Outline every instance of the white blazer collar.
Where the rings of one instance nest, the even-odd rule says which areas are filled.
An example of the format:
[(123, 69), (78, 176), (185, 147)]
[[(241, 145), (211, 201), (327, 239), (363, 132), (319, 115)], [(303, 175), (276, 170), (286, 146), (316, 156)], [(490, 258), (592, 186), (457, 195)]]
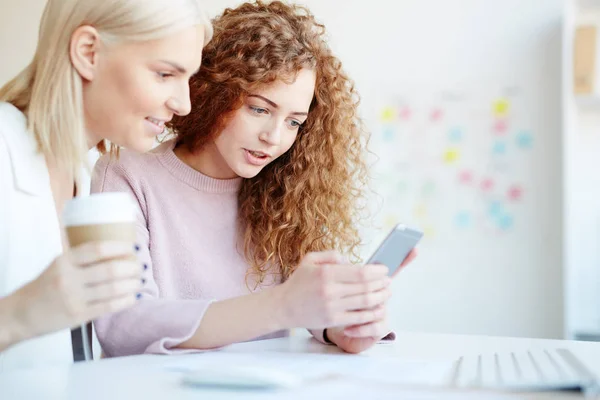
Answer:
[(32, 132), (27, 129), (27, 120), (24, 114), (10, 103), (0, 102), (0, 129), (6, 141), (12, 165), (15, 185), (20, 190), (32, 195), (41, 195), (48, 192), (50, 186), (49, 175), (44, 155), (38, 150), (38, 146)]

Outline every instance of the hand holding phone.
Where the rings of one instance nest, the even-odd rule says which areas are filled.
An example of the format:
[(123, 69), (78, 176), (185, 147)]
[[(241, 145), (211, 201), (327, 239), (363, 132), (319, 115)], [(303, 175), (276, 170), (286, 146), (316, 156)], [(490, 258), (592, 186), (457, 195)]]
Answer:
[(393, 276), (397, 271), (410, 253), (423, 236), (423, 232), (413, 228), (410, 228), (403, 224), (398, 224), (391, 231), (367, 262), (367, 264), (381, 264), (386, 265), (389, 269), (389, 276)]

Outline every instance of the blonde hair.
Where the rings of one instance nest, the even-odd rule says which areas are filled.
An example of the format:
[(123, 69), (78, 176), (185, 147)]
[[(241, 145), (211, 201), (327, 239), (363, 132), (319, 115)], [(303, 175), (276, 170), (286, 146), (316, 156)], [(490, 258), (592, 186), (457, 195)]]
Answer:
[(205, 46), (212, 37), (212, 25), (199, 0), (48, 0), (42, 16), (37, 47), (33, 60), (24, 70), (0, 89), (0, 101), (11, 103), (27, 115), (29, 128), (33, 133), (42, 153), (69, 168), (76, 177), (87, 160), (88, 144), (86, 138), (82, 90), (82, 79), (71, 63), (69, 51), (72, 34), (81, 26), (88, 25), (97, 29), (103, 41), (111, 43), (152, 40), (162, 38), (189, 27), (200, 25), (204, 27)]

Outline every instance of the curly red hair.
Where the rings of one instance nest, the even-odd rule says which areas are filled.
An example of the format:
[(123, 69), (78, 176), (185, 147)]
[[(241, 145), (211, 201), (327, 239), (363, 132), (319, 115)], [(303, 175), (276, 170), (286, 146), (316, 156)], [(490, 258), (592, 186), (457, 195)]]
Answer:
[(279, 273), (285, 280), (308, 252), (335, 249), (347, 254), (354, 260), (358, 260), (357, 247), (360, 243), (357, 224), (361, 212), (367, 173), (364, 157), (368, 136), (357, 113), (359, 99), (352, 82), (344, 72), (340, 61), (333, 55), (324, 38), (325, 29), (306, 8), (277, 1), (268, 3), (257, 1), (228, 9), (214, 20), (214, 37), (204, 50), (201, 67), (190, 83), (193, 111), (187, 116), (174, 118), (170, 127), (177, 136), (177, 146), (184, 146), (191, 152), (199, 150), (221, 132), (231, 115), (242, 106), (248, 93), (279, 80), (292, 80), (301, 69), (308, 68), (316, 71), (316, 89), (307, 120), (300, 128), (295, 142), (289, 151), (268, 165), (254, 178), (244, 180), (239, 193), (239, 221), (244, 254), (251, 266), (249, 273), (255, 274), (259, 285), (268, 273)]

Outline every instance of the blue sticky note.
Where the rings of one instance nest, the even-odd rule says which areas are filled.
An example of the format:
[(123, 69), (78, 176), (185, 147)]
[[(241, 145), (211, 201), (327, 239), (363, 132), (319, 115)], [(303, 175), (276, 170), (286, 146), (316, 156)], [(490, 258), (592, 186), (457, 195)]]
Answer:
[(393, 140), (395, 135), (394, 129), (390, 127), (387, 127), (383, 129), (383, 139), (388, 142)]
[(492, 149), (492, 153), (496, 155), (502, 155), (506, 153), (507, 147), (505, 142), (503, 141), (496, 141), (493, 146)]
[(528, 149), (532, 148), (533, 142), (533, 137), (530, 132), (525, 131), (522, 131), (517, 134), (516, 140), (518, 147), (522, 148), (523, 149)]
[(453, 143), (457, 143), (461, 141), (463, 137), (463, 133), (461, 129), (457, 127), (454, 127), (449, 131), (448, 136), (449, 140)]
[(503, 230), (507, 230), (513, 227), (513, 217), (507, 214), (504, 214), (498, 218), (498, 226)]
[(456, 219), (456, 225), (460, 228), (466, 228), (470, 226), (471, 221), (471, 217), (468, 211), (462, 211), (457, 214)]
[(501, 202), (499, 201), (492, 201), (489, 206), (488, 211), (491, 217), (494, 218), (498, 218), (502, 216), (503, 212), (503, 206)]

